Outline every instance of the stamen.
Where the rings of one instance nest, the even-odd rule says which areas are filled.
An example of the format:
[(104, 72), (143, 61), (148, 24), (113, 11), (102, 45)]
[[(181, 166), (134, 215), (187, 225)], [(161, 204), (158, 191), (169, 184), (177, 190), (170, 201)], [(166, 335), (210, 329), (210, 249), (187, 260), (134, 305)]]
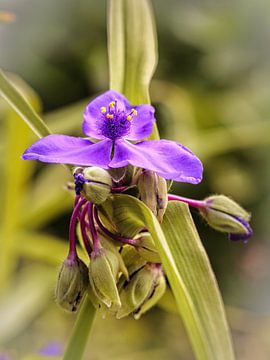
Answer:
[(109, 104), (110, 109), (111, 108), (115, 107), (115, 101), (111, 101)]
[(100, 108), (101, 113), (106, 113), (106, 107), (103, 106), (101, 107)]
[(135, 117), (136, 116), (137, 116), (138, 113), (137, 110), (133, 109), (131, 111)]
[(126, 117), (128, 121), (132, 120), (132, 115), (129, 115)]
[(113, 114), (111, 114), (107, 113), (106, 116), (106, 118), (111, 119), (114, 117)]

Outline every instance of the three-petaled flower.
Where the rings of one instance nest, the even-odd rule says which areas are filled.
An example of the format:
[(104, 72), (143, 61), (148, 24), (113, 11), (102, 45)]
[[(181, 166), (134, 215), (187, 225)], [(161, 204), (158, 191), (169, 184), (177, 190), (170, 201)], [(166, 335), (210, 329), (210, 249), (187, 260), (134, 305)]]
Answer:
[(21, 157), (25, 160), (37, 160), (49, 163), (60, 163), (84, 166), (96, 166), (106, 169), (123, 167), (129, 165), (153, 171), (165, 179), (196, 184), (201, 181), (203, 168), (201, 162), (192, 152), (182, 145), (168, 140), (144, 140), (151, 134), (155, 120), (153, 107), (147, 104), (132, 106), (122, 94), (110, 90), (97, 97), (87, 105), (82, 126), (83, 132), (90, 138), (83, 138), (54, 134), (40, 139), (27, 149)]

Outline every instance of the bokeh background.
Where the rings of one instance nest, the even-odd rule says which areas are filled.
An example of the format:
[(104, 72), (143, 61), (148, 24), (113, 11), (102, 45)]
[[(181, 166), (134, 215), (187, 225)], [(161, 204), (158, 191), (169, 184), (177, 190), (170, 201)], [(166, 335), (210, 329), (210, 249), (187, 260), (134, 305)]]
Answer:
[[(194, 218), (218, 280), (232, 331), (238, 359), (270, 359), (270, 239), (270, 149), (270, 2), (266, 0), (199, 0), (154, 0), (153, 5), (156, 17), (159, 46), (159, 62), (151, 88), (151, 98), (157, 109), (158, 125), (162, 136), (182, 143), (189, 147), (202, 159), (205, 169), (204, 181), (199, 185), (174, 184), (174, 193), (201, 199), (212, 193), (223, 193), (232, 197), (252, 212), (252, 225), (255, 234), (248, 244), (229, 242), (225, 235), (217, 233), (206, 226), (194, 211)], [(50, 349), (61, 356), (74, 322), (74, 316), (63, 312), (53, 302), (53, 289), (58, 267), (65, 255), (72, 198), (65, 189), (70, 174), (60, 166), (24, 162), (18, 157), (35, 138), (31, 132), (0, 98), (0, 157), (1, 177), (0, 198), (0, 360), (39, 359)], [(0, 15), (0, 64), (37, 110), (41, 111), (46, 122), (54, 132), (79, 135), (84, 106), (94, 95), (108, 89), (108, 69), (106, 43), (106, 4), (104, 0), (63, 0), (59, 2), (51, 0), (0, 0), (0, 11), (10, 11), (17, 17)], [(144, 360), (151, 356), (155, 359), (194, 359), (178, 315), (164, 310), (164, 303), (138, 321), (127, 319), (119, 321), (98, 318), (84, 359)]]

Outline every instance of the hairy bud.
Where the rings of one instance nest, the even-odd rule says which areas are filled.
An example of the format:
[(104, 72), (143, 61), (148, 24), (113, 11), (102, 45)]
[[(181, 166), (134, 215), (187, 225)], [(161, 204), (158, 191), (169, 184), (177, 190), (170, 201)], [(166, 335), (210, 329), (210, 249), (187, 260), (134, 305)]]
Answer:
[(69, 311), (75, 312), (87, 288), (89, 283), (88, 276), (88, 269), (84, 262), (78, 258), (74, 260), (66, 259), (63, 264), (60, 270), (56, 287), (55, 291), (55, 295), (56, 301), (60, 306)]
[[(151, 307), (154, 306), (163, 294), (164, 292), (157, 290), (160, 283), (160, 290), (164, 289), (165, 292), (165, 286), (161, 285), (162, 281), (159, 277), (163, 276), (162, 271), (160, 265), (152, 264), (147, 264), (137, 272), (133, 274), (130, 281), (125, 283), (120, 292), (120, 297), (122, 305), (119, 309), (116, 315), (119, 319), (133, 313), (135, 314), (135, 318), (138, 318)], [(155, 289), (158, 291), (154, 297)], [(152, 301), (150, 300), (154, 296)]]
[(155, 244), (151, 235), (149, 232), (144, 231), (133, 238), (137, 240), (137, 244), (136, 249), (142, 258), (149, 262), (157, 263), (161, 263), (161, 260), (156, 248)]
[(107, 199), (111, 192), (112, 181), (111, 177), (107, 171), (103, 169), (96, 167), (88, 167), (84, 169), (82, 174), (85, 180), (82, 188), (82, 192), (86, 199), (90, 201), (95, 204), (100, 204)]
[(168, 201), (167, 198), (167, 184), (166, 180), (162, 178), (152, 171), (144, 170), (141, 174), (138, 179), (138, 187), (141, 200), (149, 207), (152, 212), (158, 219), (161, 222), (165, 213)]
[(121, 304), (116, 284), (118, 275), (120, 268), (119, 259), (111, 250), (102, 248), (93, 254), (92, 252), (91, 261), (89, 267), (89, 274), (90, 284), (94, 292), (99, 300), (104, 303), (107, 307), (111, 307), (113, 305), (117, 307), (121, 306)]
[(250, 214), (245, 211), (242, 207), (235, 202), (229, 198), (223, 195), (214, 195), (205, 199), (205, 206), (199, 208), (200, 214), (207, 222), (211, 227), (219, 231), (229, 233), (229, 238), (232, 240), (247, 240), (251, 235), (252, 237), (253, 232), (249, 224)]

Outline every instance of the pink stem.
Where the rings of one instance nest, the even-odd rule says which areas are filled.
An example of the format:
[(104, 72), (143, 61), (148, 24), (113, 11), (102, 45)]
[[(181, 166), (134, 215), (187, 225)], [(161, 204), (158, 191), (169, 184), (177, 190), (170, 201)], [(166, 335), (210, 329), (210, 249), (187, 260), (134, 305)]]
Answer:
[(101, 246), (95, 226), (94, 219), (94, 215), (93, 213), (94, 207), (93, 203), (90, 203), (88, 209), (89, 227), (92, 239), (93, 245), (93, 252), (96, 253), (101, 249)]
[(200, 208), (208, 206), (207, 202), (203, 200), (204, 201), (191, 199), (184, 197), (178, 196), (176, 195), (168, 194), (168, 201), (170, 201), (174, 200), (183, 202), (188, 204), (189, 206), (197, 208)]
[(76, 241), (75, 232), (77, 219), (81, 208), (86, 202), (88, 200), (84, 199), (81, 199), (83, 200), (78, 201), (75, 207), (74, 208), (70, 221), (69, 232), (69, 248), (68, 259), (71, 260), (75, 260), (77, 257), (76, 245)]
[(87, 234), (87, 224), (85, 218), (86, 215), (89, 210), (89, 204), (88, 204), (86, 205), (85, 205), (81, 213), (80, 218), (80, 224), (81, 232), (84, 244), (84, 245), (89, 256), (90, 257), (92, 250), (90, 243), (89, 238)]

